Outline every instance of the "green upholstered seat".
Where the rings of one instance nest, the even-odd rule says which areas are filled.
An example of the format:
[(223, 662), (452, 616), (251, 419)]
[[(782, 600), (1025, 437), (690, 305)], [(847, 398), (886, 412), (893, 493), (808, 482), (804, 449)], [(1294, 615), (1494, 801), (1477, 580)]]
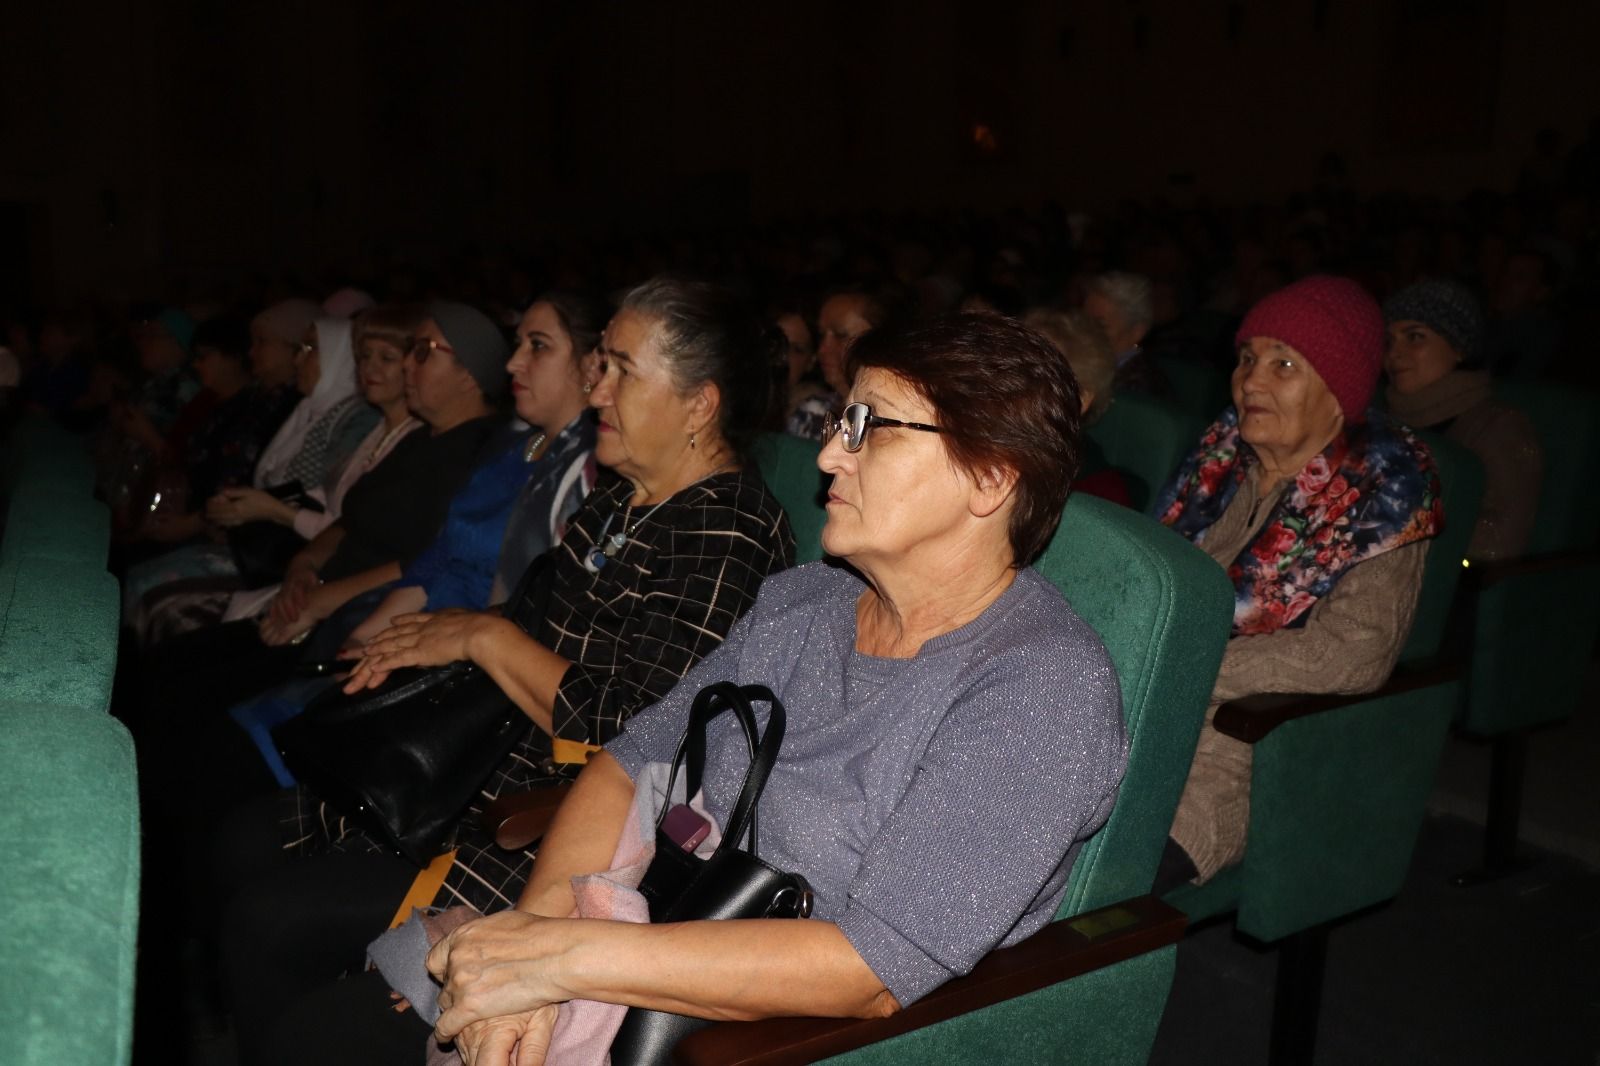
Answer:
[(1173, 356), (1156, 357), (1155, 362), (1171, 387), (1170, 403), (1198, 422), (1207, 423), (1231, 403), (1229, 374), (1219, 368), (1202, 361)]
[(25, 477), (15, 488), (7, 504), (4, 534), (0, 542), (0, 562), (26, 557), (50, 558), (89, 565), (96, 569), (105, 568), (110, 534), (110, 515), (105, 505), (95, 500), (78, 485), (57, 485), (54, 478)]
[(1478, 589), (1471, 677), (1462, 726), (1474, 735), (1491, 736), (1567, 719), (1575, 708), (1600, 625), (1600, 556), (1592, 551), (1600, 534), (1600, 496), (1590, 487), (1600, 482), (1600, 396), (1562, 386), (1520, 380), (1501, 387), (1499, 398), (1525, 411), (1537, 430), (1544, 458), (1540, 499), (1530, 545), (1523, 561), (1480, 567), (1473, 585)]
[(117, 646), (120, 599), (116, 580), (97, 564), (31, 557), (0, 562), (0, 699), (63, 705), (104, 712), (109, 706)]
[(86, 496), (92, 492), (94, 484), (94, 466), (84, 439), (67, 431), (46, 417), (31, 415), (20, 421), (4, 445), (3, 479), (8, 492), (26, 478), (48, 480), (60, 487), (79, 490)]
[(786, 434), (763, 434), (752, 447), (753, 457), (770, 490), (783, 507), (789, 519), (796, 542), (796, 565), (822, 559), (821, 533), (827, 519), (823, 501), (824, 476), (816, 465), (820, 447), (818, 443)]
[[(1221, 569), (1184, 539), (1144, 516), (1096, 498), (1077, 494), (1069, 503), (1055, 539), (1037, 566), (1102, 637), (1118, 672), (1131, 753), (1116, 807), (1107, 824), (1079, 853), (1057, 922), (1022, 945), (992, 954), (979, 971), (1011, 953), (1023, 953), (1046, 935), (1066, 937), (1086, 912), (1094, 912), (1082, 925), (1096, 935), (1113, 935), (1120, 922), (1134, 928), (1137, 908), (1118, 902), (1148, 892), (1187, 771), (1231, 622), (1233, 591)], [(1093, 969), (981, 1007), (956, 1007), (903, 1033), (898, 1022), (783, 1021), (717, 1026), (690, 1040), (697, 1052), (689, 1062), (722, 1062), (718, 1042), (751, 1063), (754, 1050), (786, 1042), (791, 1055), (805, 1033), (849, 1031), (848, 1052), (826, 1059), (816, 1053), (836, 1049), (825, 1040), (805, 1044), (796, 1061), (867, 1063), (1022, 1061), (1095, 1064), (1144, 1063), (1153, 1042), (1175, 966), (1175, 949), (1167, 940), (1108, 957)], [(933, 994), (960, 1001), (979, 972)]]
[(1201, 418), (1187, 414), (1164, 401), (1136, 393), (1127, 393), (1118, 396), (1098, 422), (1088, 429), (1088, 435), (1099, 447), (1107, 463), (1127, 475), (1129, 493), (1134, 509), (1147, 510), (1155, 496), (1170, 478), (1183, 458), (1196, 445), (1204, 423)]
[(1444, 654), (1465, 544), (1476, 520), (1483, 484), (1482, 465), (1463, 447), (1424, 433), (1438, 466), (1447, 526), (1430, 545), (1417, 612), (1401, 665), (1379, 692), (1365, 696), (1269, 697), (1219, 707), (1213, 727), (1253, 745), (1248, 836), (1243, 861), (1200, 886), (1184, 885), (1164, 897), (1195, 920), (1236, 910), (1236, 929), (1265, 942), (1285, 941), (1294, 951), (1279, 960), (1278, 998), (1273, 1028), (1273, 1062), (1310, 1062), (1316, 1031), (1316, 1015), (1328, 924), (1395, 895), (1404, 882), (1446, 735), (1461, 698), (1461, 666)]
[[(1459, 680), (1446, 678), (1396, 694), (1328, 701), (1340, 705), (1285, 721), (1254, 740), (1249, 833), (1243, 863), (1202, 886), (1182, 886), (1165, 898), (1195, 919), (1237, 909), (1239, 930), (1269, 942), (1393, 897), (1403, 882), (1448, 727), (1460, 698)], [(1446, 518), (1445, 531), (1430, 544), (1422, 591), (1402, 667), (1418, 668), (1442, 648), (1461, 571), (1460, 561), (1475, 520), (1484, 482), (1481, 464), (1461, 446), (1429, 434), (1423, 434), (1438, 464)], [(1219, 729), (1227, 716), (1219, 710)]]
[(28, 703), (0, 703), (0, 778), (6, 797), (0, 805), (0, 837), (7, 855), (0, 867), (0, 912), (5, 918), (5, 933), (0, 938), (0, 998), (7, 1006), (6, 1050), (0, 1059), (18, 1066), (59, 1066), (66, 1063), (125, 1064), (130, 1060), (140, 855), (135, 759), (130, 736), (120, 723), (99, 711)]

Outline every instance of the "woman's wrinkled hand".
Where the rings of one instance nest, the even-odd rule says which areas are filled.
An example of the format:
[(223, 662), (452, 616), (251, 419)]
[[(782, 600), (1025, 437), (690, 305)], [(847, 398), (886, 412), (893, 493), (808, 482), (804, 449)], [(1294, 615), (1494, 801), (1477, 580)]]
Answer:
[(440, 1041), (454, 1039), (469, 1026), (492, 1019), (537, 1012), (570, 997), (557, 981), (553, 959), (564, 950), (567, 930), (574, 924), (511, 910), (463, 924), (434, 946), (427, 959), (428, 970), (443, 984), (438, 999), (442, 1013), (434, 1029)]
[(410, 613), (396, 616), (389, 627), (371, 638), (359, 651), (346, 653), (347, 657), (359, 656), (360, 660), (344, 688), (347, 695), (377, 687), (395, 670), (400, 668), (437, 666), (470, 659), (472, 643), (485, 629), (504, 620), (498, 615), (459, 609), (450, 609), (434, 613)]
[(327, 592), (325, 586), (317, 585), (312, 588), (298, 614), (283, 621), (276, 609), (268, 612), (259, 626), (259, 633), (263, 643), (274, 646), (296, 642), (332, 613), (339, 606)]
[(454, 1040), (466, 1066), (544, 1066), (557, 1016), (557, 1007), (550, 1005), (534, 1011), (492, 1018), (469, 1024)]

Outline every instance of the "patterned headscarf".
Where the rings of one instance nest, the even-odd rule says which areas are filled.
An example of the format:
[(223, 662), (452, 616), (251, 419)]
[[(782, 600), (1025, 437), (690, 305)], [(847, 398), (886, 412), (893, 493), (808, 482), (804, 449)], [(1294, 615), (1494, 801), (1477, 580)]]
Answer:
[[(1347, 427), (1319, 454), (1310, 459), (1281, 497), (1260, 532), (1226, 569), (1235, 589), (1233, 636), (1269, 633), (1304, 624), (1306, 614), (1351, 566), (1411, 542), (1434, 537), (1444, 528), (1439, 483), (1431, 452), (1410, 431), (1373, 410), (1365, 421)], [(1198, 449), (1186, 459), (1156, 502), (1154, 515), (1197, 545), (1224, 512), (1258, 460), (1253, 450), (1240, 439), (1236, 412), (1232, 407), (1205, 432)]]

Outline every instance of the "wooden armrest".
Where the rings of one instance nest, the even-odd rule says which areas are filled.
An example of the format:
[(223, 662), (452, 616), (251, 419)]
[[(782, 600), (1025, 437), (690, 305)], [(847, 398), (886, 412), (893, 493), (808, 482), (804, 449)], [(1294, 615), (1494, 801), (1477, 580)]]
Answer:
[(1053, 922), (1023, 942), (991, 953), (965, 977), (952, 980), (893, 1016), (882, 1019), (773, 1018), (759, 1021), (718, 1023), (689, 1035), (674, 1050), (673, 1061), (681, 1066), (783, 1066), (813, 1062), (989, 1006), (1174, 943), (1182, 936), (1187, 920), (1183, 913), (1151, 896), (1143, 896), (1073, 918)]
[(561, 782), (547, 787), (500, 796), (485, 808), (481, 821), (483, 826), (493, 834), (497, 846), (506, 850), (521, 850), (543, 835), (555, 813), (571, 788), (571, 782)]
[(1600, 549), (1584, 548), (1559, 551), (1515, 559), (1470, 564), (1462, 575), (1476, 589), (1484, 589), (1505, 580), (1527, 575), (1600, 564)]
[(1218, 707), (1213, 720), (1213, 727), (1227, 736), (1248, 744), (1256, 743), (1287, 721), (1375, 699), (1398, 695), (1461, 679), (1464, 673), (1463, 663), (1453, 658), (1436, 658), (1412, 665), (1402, 664), (1396, 668), (1384, 685), (1374, 691), (1356, 694), (1272, 694), (1248, 697), (1225, 703)]

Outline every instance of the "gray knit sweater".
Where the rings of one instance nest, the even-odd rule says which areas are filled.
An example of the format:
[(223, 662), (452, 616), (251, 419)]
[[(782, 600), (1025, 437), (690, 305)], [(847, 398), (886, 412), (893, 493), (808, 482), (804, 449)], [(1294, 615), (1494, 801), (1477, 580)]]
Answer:
[[(1078, 848), (1109, 816), (1127, 757), (1118, 681), (1102, 644), (1051, 584), (1030, 570), (1020, 571), (1010, 588), (975, 621), (927, 642), (911, 660), (871, 657), (855, 651), (855, 607), (864, 585), (850, 570), (815, 563), (768, 577), (754, 606), (724, 641), (661, 702), (633, 717), (607, 748), (635, 779), (647, 763), (671, 761), (695, 693), (713, 680), (766, 684), (776, 692), (787, 710), (787, 737), (759, 808), (761, 857), (780, 868), (801, 872), (817, 890), (816, 917), (835, 922), (902, 1006), (969, 970), (991, 949), (1020, 941), (1049, 922), (1059, 904)], [(709, 728), (705, 789), (710, 812), (725, 823), (748, 761), (736, 722), (726, 714)]]

